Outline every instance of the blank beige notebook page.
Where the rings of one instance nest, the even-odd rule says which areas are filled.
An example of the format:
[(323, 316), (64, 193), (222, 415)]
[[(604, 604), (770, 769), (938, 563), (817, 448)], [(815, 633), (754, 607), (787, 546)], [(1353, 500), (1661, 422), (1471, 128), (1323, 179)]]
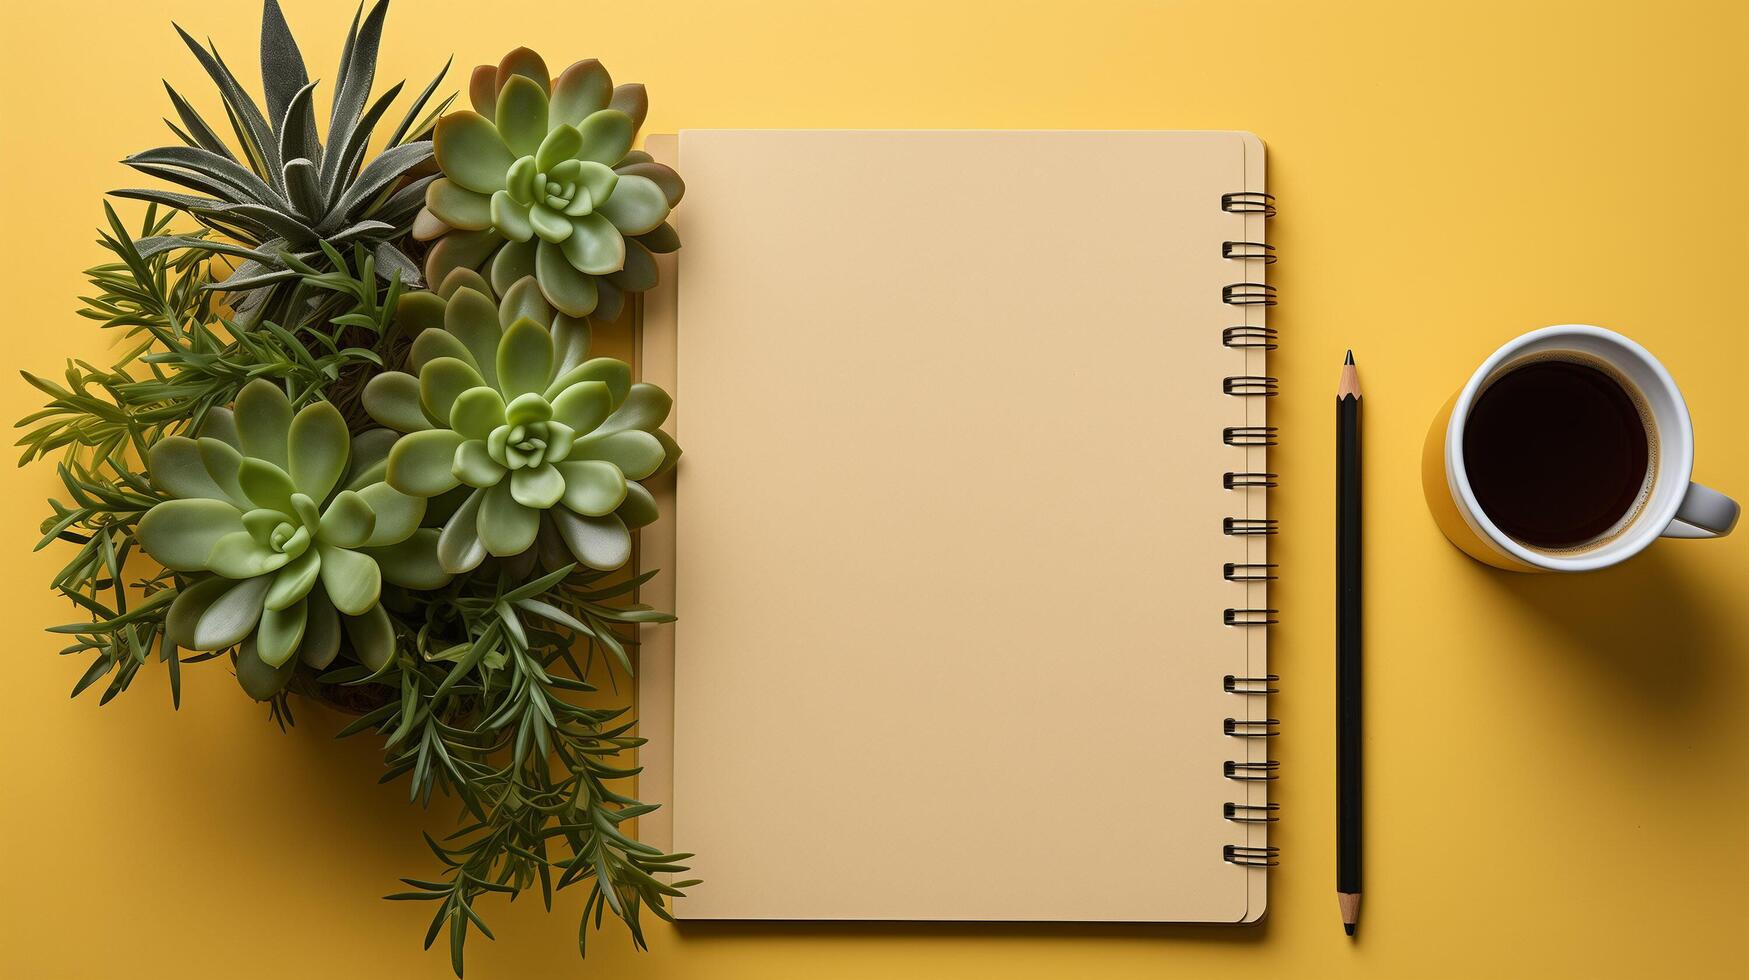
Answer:
[(1266, 674), (1263, 629), (1225, 626), (1223, 609), (1267, 606), (1262, 586), (1226, 581), (1223, 564), (1266, 561), (1261, 540), (1223, 533), (1224, 517), (1263, 518), (1263, 492), (1224, 489), (1223, 472), (1265, 470), (1263, 450), (1225, 445), (1224, 427), (1263, 424), (1262, 399), (1223, 394), (1223, 377), (1262, 373), (1262, 354), (1223, 346), (1223, 327), (1262, 321), (1256, 310), (1223, 303), (1223, 285), (1262, 280), (1262, 263), (1222, 258), (1222, 241), (1263, 241), (1262, 217), (1223, 211), (1222, 194), (1263, 188), (1262, 144), (1245, 133), (1147, 133), (684, 131), (677, 158), (689, 190), (675, 217), (685, 245), (663, 288), (645, 301), (644, 374), (675, 385), (673, 430), (683, 447), (672, 518), (645, 533), (640, 563), (664, 570), (645, 599), (671, 603), (679, 623), (646, 631), (639, 694), (647, 746), (640, 793), (667, 806), (642, 829), (659, 844), (697, 853), (691, 875), (705, 880), (674, 906), (680, 918), (987, 920), (1253, 921), (1264, 913), (1265, 873), (1223, 860), (1226, 845), (1263, 846), (1263, 827), (1227, 820), (1226, 803), (1264, 803), (1263, 786), (1228, 779), (1223, 763), (1267, 759), (1262, 742), (1225, 734), (1225, 719), (1264, 719), (1264, 699), (1225, 692), (1223, 676)]

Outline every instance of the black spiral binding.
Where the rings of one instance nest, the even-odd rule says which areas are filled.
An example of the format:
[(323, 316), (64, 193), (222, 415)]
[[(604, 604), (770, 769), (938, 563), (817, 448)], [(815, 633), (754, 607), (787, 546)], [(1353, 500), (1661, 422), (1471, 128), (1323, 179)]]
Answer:
[[(1267, 309), (1277, 304), (1276, 287), (1247, 274), (1222, 288), (1222, 302), (1231, 307)], [(1233, 350), (1267, 352), (1277, 349), (1277, 330), (1268, 326), (1247, 323), (1224, 327), (1220, 343)], [(1222, 259), (1259, 264), (1244, 267), (1252, 272), (1274, 264), (1278, 257), (1275, 247), (1262, 241), (1230, 240), (1221, 242)], [(1277, 779), (1280, 763), (1272, 759), (1234, 759), (1223, 762), (1223, 777), (1238, 783), (1267, 783)], [(1224, 844), (1222, 860), (1244, 868), (1272, 868), (1278, 865), (1279, 849), (1272, 845)], [(1280, 391), (1277, 377), (1246, 373), (1223, 378), (1222, 393), (1234, 397), (1275, 397)], [(1264, 825), (1276, 822), (1280, 803), (1244, 801), (1223, 803), (1223, 818), (1235, 824)], [(1271, 218), (1277, 213), (1272, 195), (1256, 191), (1221, 195), (1221, 210), (1234, 214)], [(1247, 425), (1223, 428), (1222, 443), (1236, 448), (1276, 446), (1276, 427)], [(1228, 674), (1222, 679), (1223, 692), (1246, 698), (1276, 694), (1277, 675), (1245, 676)], [(1277, 735), (1277, 720), (1230, 717), (1223, 720), (1223, 733), (1232, 738), (1266, 740)], [(1274, 581), (1277, 565), (1265, 562), (1227, 562), (1222, 565), (1223, 580), (1244, 584)], [(1275, 609), (1238, 606), (1223, 609), (1222, 624), (1236, 628), (1265, 628), (1277, 622)], [(1225, 517), (1222, 524), (1222, 534), (1238, 537), (1263, 536), (1277, 534), (1278, 521), (1265, 517)], [(1234, 470), (1223, 473), (1223, 489), (1243, 491), (1274, 489), (1277, 485), (1276, 473)], [(1244, 319), (1256, 318), (1255, 313), (1247, 312)]]
[(1223, 345), (1230, 348), (1245, 349), (1258, 349), (1269, 351), (1277, 349), (1277, 333), (1274, 328), (1250, 325), (1237, 325), (1224, 328), (1222, 336)]
[(1279, 853), (1278, 847), (1272, 845), (1259, 847), (1233, 845), (1229, 844), (1223, 847), (1223, 860), (1243, 867), (1276, 868), (1279, 862), (1275, 860)]
[(1225, 444), (1229, 446), (1276, 446), (1277, 429), (1273, 426), (1240, 426), (1224, 428), (1222, 437)]
[(1246, 375), (1224, 377), (1223, 382), (1223, 393), (1234, 397), (1254, 396), (1275, 397), (1278, 393), (1278, 379), (1272, 376)]

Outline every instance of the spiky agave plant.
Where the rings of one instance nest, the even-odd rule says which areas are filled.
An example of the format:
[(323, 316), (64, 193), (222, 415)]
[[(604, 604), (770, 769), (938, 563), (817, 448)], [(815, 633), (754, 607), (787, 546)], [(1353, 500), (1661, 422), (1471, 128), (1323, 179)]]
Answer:
[(310, 312), (299, 307), (300, 272), (285, 257), (321, 267), (326, 261), (323, 243), (348, 255), (361, 245), (373, 255), (377, 275), (421, 285), (419, 266), (397, 247), (424, 203), (425, 189), (434, 176), (414, 173), (431, 159), (430, 129), (452, 99), (427, 108), (448, 67), (448, 63), (409, 106), (379, 155), (366, 161), (371, 137), (406, 83), (398, 83), (370, 102), (388, 0), (381, 0), (366, 13), (361, 5), (349, 29), (333, 85), (326, 143), (318, 136), (314, 101), (319, 82), (310, 80), (302, 55), (276, 0), (265, 0), (261, 32), (261, 70), (266, 106), (264, 110), (246, 92), (210, 42), (204, 47), (178, 26), (176, 30), (215, 83), (237, 145), (235, 151), (175, 89), (164, 83), (181, 125), (166, 122), (182, 143), (137, 153), (122, 161), (139, 172), (169, 181), (195, 193), (136, 188), (115, 190), (114, 195), (159, 203), (185, 213), (205, 229), (193, 234), (155, 236), (137, 243), (143, 256), (181, 247), (227, 256), (237, 266), (228, 278), (208, 288), (226, 290), (239, 320), (285, 322)]

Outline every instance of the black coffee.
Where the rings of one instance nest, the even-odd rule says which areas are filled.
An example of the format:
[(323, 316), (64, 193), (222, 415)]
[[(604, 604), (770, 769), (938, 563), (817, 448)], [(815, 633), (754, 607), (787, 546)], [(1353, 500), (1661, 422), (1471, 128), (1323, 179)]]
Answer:
[(1475, 401), (1465, 425), (1463, 456), (1470, 484), (1484, 512), (1502, 531), (1525, 544), (1553, 551), (1582, 545), (1609, 531), (1638, 505), (1646, 485), (1651, 453), (1646, 422), (1634, 397), (1614, 377), (1599, 368), (1575, 361), (1548, 359), (1528, 362), (1492, 382)]

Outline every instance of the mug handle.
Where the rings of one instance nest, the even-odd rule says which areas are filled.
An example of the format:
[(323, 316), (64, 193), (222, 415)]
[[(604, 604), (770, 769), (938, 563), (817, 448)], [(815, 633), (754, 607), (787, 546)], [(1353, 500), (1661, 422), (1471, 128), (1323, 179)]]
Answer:
[(1661, 534), (1666, 537), (1681, 538), (1702, 538), (1721, 537), (1731, 532), (1740, 514), (1740, 505), (1729, 497), (1702, 485), (1691, 482), (1672, 522)]

